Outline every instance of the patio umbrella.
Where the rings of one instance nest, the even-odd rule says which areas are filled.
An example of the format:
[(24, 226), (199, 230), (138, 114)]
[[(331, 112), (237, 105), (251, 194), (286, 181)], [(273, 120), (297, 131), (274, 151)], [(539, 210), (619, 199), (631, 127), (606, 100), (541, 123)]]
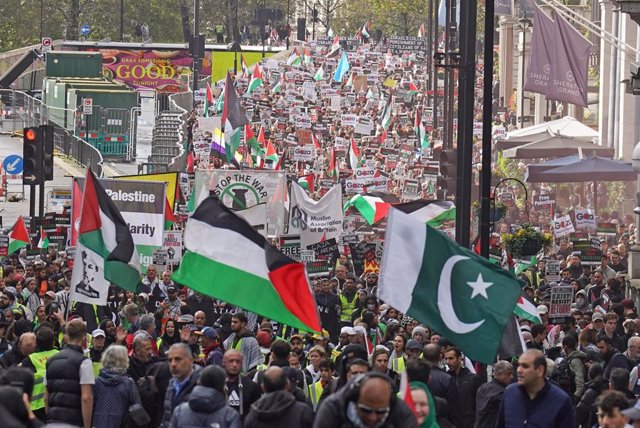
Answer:
[(569, 115), (562, 118), (517, 130), (507, 133), (507, 139), (496, 142), (496, 150), (502, 150), (518, 146), (556, 135), (560, 135), (585, 141), (591, 141), (599, 136), (598, 132)]
[(614, 150), (610, 148), (597, 145), (591, 142), (561, 135), (554, 135), (529, 143), (508, 149), (503, 151), (504, 158), (517, 158), (521, 159), (528, 158), (545, 158), (559, 156), (567, 156), (577, 154), (581, 150), (586, 154), (609, 157), (614, 156)]
[(524, 177), (524, 181), (533, 183), (542, 181), (538, 179), (538, 174), (544, 171), (555, 168), (560, 166), (567, 165), (574, 163), (580, 160), (579, 155), (573, 155), (553, 159), (540, 163), (528, 164), (525, 173)]
[[(602, 181), (634, 181), (638, 178), (638, 174), (628, 162), (595, 156), (579, 159), (575, 162), (553, 168), (540, 172), (534, 177), (528, 177), (527, 182), (559, 183), (584, 182), (594, 181), (594, 192), (597, 192), (597, 182)], [(597, 194), (594, 194), (594, 209), (597, 210)]]

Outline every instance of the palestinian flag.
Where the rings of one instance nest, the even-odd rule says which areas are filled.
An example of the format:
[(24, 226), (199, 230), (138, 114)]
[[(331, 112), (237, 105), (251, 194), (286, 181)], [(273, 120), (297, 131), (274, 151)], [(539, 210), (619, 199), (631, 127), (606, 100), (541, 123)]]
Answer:
[(287, 149), (283, 150), (282, 156), (279, 157), (276, 164), (275, 165), (274, 170), (283, 170), (287, 157)]
[(359, 161), (360, 155), (356, 144), (354, 139), (352, 137), (349, 147), (349, 154), (347, 158), (349, 164), (349, 168), (354, 171), (359, 165)]
[(272, 93), (276, 94), (280, 92), (282, 90), (283, 84), (283, 79), (281, 76), (276, 83), (272, 88)]
[(525, 319), (536, 324), (542, 324), (542, 321), (536, 307), (528, 298), (523, 295), (521, 295), (518, 300), (517, 304), (514, 309), (513, 312), (517, 317)]
[(49, 246), (49, 240), (46, 231), (42, 228), (44, 227), (40, 226), (40, 233), (39, 240), (37, 246), (37, 248), (46, 250)]
[(311, 136), (312, 138), (312, 142), (316, 150), (316, 154), (318, 155), (320, 150), (321, 150), (321, 146), (318, 140), (313, 132), (312, 132)]
[(306, 48), (304, 48), (302, 56), (303, 56), (303, 61), (306, 67), (307, 67), (311, 64), (312, 60), (311, 52)]
[(206, 117), (210, 116), (210, 112), (211, 108), (214, 104), (213, 92), (209, 84), (210, 83), (207, 83), (205, 100), (204, 107), (204, 113), (205, 117)]
[(413, 95), (417, 94), (419, 90), (417, 86), (412, 82), (410, 82), (409, 85), (408, 91), (408, 95)]
[(314, 80), (316, 81), (320, 81), (324, 79), (324, 70), (323, 65), (321, 65), (316, 72), (314, 76)]
[(249, 123), (244, 109), (239, 101), (230, 73), (227, 73), (224, 96), (224, 107), (221, 122), (223, 127), (225, 146), (227, 161), (234, 159), (235, 152), (240, 147), (242, 126)]
[(91, 170), (89, 168), (84, 188), (80, 220), (79, 235), (76, 247), (71, 284), (71, 300), (89, 304), (106, 305), (110, 283), (135, 293), (140, 277), (138, 257), (129, 227), (119, 211)]
[(272, 166), (274, 166), (278, 163), (279, 159), (279, 157), (276, 150), (271, 141), (270, 139), (267, 144), (267, 148), (265, 156), (266, 161), (267, 160), (271, 160), (272, 162)]
[(354, 72), (353, 72), (351, 73), (350, 73), (349, 77), (345, 85), (347, 86), (345, 87), (352, 87), (353, 85)]
[(187, 210), (190, 214), (194, 212), (196, 208), (196, 201), (195, 186), (192, 187), (191, 193), (188, 200), (187, 206)]
[(31, 244), (30, 238), (22, 216), (20, 216), (15, 223), (9, 236), (8, 254), (12, 254), (22, 248), (26, 247)]
[(334, 57), (338, 55), (341, 49), (340, 44), (339, 37), (336, 35), (332, 43), (331, 49), (329, 53), (328, 52), (327, 57)]
[(371, 88), (369, 88), (366, 94), (366, 99), (375, 99), (375, 96)]
[(307, 191), (311, 193), (315, 191), (314, 186), (314, 174), (312, 173), (310, 174), (304, 175), (300, 177), (299, 177), (297, 181), (299, 185)]
[(360, 32), (363, 42), (366, 41), (367, 41), (371, 38), (370, 33), (370, 23), (368, 20), (363, 26)]
[(248, 77), (251, 73), (244, 58), (242, 54), (240, 56), (241, 61), (241, 65), (243, 76), (244, 78)]
[(336, 158), (335, 147), (333, 147), (331, 153), (329, 168), (328, 173), (330, 177), (339, 177), (338, 166)]
[(422, 38), (426, 36), (426, 27), (424, 23), (422, 23), (418, 31), (417, 37), (420, 38)]
[(388, 97), (388, 99), (383, 111), (379, 119), (379, 124), (382, 128), (386, 130), (389, 126), (391, 120), (391, 116), (393, 107), (393, 96), (390, 94)]
[(371, 192), (373, 193), (358, 194), (352, 197), (343, 207), (343, 211), (347, 211), (350, 207), (355, 207), (365, 219), (368, 224), (372, 225), (378, 222), (387, 216), (391, 204), (397, 203), (399, 202), (398, 198), (393, 195), (380, 192)]
[(299, 54), (298, 53), (297, 48), (294, 48), (294, 49), (291, 54), (287, 60), (286, 64), (290, 66), (299, 65), (301, 64), (302, 60)]
[(215, 114), (220, 113), (223, 111), (224, 107), (224, 92), (223, 90), (216, 100), (215, 109)]
[(246, 222), (227, 208), (213, 195), (203, 201), (186, 224), (184, 243), (186, 250), (179, 269), (173, 276), (174, 280), (198, 292), (226, 302), (283, 324), (306, 331), (321, 332), (321, 326), (316, 304), (306, 277), (304, 265), (291, 259), (280, 252)]
[(168, 198), (165, 198), (165, 204), (164, 225), (164, 230), (170, 230), (172, 229), (176, 219), (174, 213), (173, 209), (170, 204)]
[(245, 146), (249, 148), (252, 148), (258, 150), (261, 148), (260, 144), (255, 136), (253, 132), (252, 127), (250, 124), (245, 124), (244, 135)]
[(260, 69), (259, 64), (255, 63), (254, 69), (251, 80), (250, 81), (247, 89), (247, 93), (250, 93), (254, 91), (263, 84), (263, 80), (262, 73)]
[(415, 118), (414, 127), (414, 131), (416, 135), (418, 142), (418, 147), (424, 149), (429, 147), (429, 140), (428, 135), (422, 122), (420, 112), (417, 108)]
[(394, 207), (422, 223), (425, 223), (432, 227), (437, 228), (441, 226), (448, 221), (455, 221), (456, 215), (456, 210), (455, 205), (452, 201), (438, 200), (431, 200), (420, 199), (396, 205)]

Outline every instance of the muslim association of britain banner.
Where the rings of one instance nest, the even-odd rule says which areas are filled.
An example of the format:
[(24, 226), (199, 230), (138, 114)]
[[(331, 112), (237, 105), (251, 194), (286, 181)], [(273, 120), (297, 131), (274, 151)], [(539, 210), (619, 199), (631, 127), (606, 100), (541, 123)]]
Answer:
[(259, 204), (266, 203), (267, 236), (274, 236), (283, 233), (284, 219), (284, 206), (286, 191), (286, 177), (284, 171), (242, 170), (197, 170), (195, 176), (195, 185), (194, 194), (196, 198), (196, 207), (211, 194), (215, 195), (222, 201), (224, 205), (236, 211), (245, 210)]
[[(166, 183), (162, 182), (104, 179), (98, 179), (121, 213), (131, 232), (141, 264), (141, 271), (146, 272), (147, 267), (152, 263), (152, 256), (154, 251), (163, 245), (164, 215), (166, 192)], [(71, 245), (75, 246), (77, 241), (80, 222), (80, 216), (85, 177), (75, 177), (72, 192), (72, 212)]]
[(340, 185), (333, 186), (319, 201), (311, 199), (306, 192), (301, 186), (294, 182), (291, 186), (291, 196), (289, 214), (289, 234), (299, 234), (301, 238), (301, 247), (303, 248), (321, 241), (336, 238), (342, 233), (343, 227), (342, 190)]

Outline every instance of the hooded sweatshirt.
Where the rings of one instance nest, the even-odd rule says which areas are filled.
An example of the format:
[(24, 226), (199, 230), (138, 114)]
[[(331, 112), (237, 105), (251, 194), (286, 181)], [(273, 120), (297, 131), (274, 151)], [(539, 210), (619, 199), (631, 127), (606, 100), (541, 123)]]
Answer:
[(241, 428), (241, 421), (239, 413), (230, 407), (226, 405), (226, 397), (221, 393), (213, 388), (197, 385), (193, 390), (188, 401), (177, 406), (173, 413), (169, 427), (172, 428), (186, 428), (207, 427), (219, 425), (220, 428)]
[(286, 391), (276, 391), (265, 395), (251, 406), (251, 410), (245, 421), (245, 426), (254, 428), (267, 427), (312, 427), (314, 415), (312, 409), (307, 405), (297, 401), (293, 395)]

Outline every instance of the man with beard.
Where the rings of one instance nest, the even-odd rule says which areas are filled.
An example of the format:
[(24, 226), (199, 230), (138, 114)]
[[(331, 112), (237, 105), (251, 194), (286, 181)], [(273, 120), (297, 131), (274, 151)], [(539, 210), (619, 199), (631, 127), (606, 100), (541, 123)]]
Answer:
[(243, 419), (249, 412), (251, 405), (259, 399), (261, 395), (260, 388), (257, 384), (247, 377), (241, 376), (243, 364), (243, 356), (241, 352), (235, 349), (230, 349), (224, 353), (222, 366), (226, 374), (225, 391), (228, 405), (240, 413)]
[(228, 350), (234, 349), (239, 351), (243, 357), (243, 373), (248, 373), (259, 365), (264, 362), (264, 358), (260, 350), (260, 347), (254, 335), (246, 328), (247, 318), (243, 312), (233, 313), (231, 320), (231, 325), (232, 333), (224, 342), (224, 348)]

